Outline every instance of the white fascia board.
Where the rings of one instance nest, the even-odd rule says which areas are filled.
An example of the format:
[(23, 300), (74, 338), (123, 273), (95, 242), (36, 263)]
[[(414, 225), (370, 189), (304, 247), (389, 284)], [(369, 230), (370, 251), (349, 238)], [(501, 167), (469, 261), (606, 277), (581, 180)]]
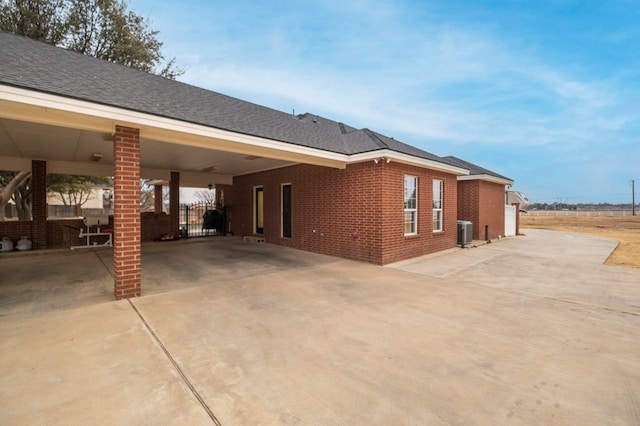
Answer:
[[(268, 139), (234, 132), (130, 110), (30, 90), (0, 84), (0, 100), (37, 107), (52, 109), (108, 121), (112, 126), (118, 123), (136, 128), (145, 127), (171, 133), (175, 132), (231, 142), (243, 145), (248, 149), (256, 147), (287, 153), (291, 153), (326, 160), (327, 165), (343, 168), (348, 164), (356, 163), (383, 157), (399, 162), (449, 173), (459, 176), (469, 174), (469, 170), (444, 163), (384, 149), (359, 154), (347, 155)], [(172, 143), (180, 143), (180, 138), (171, 138), (164, 141)], [(163, 132), (152, 132), (156, 135)]]
[(220, 129), (163, 117), (95, 103), (87, 101), (78, 100), (10, 86), (0, 85), (0, 99), (23, 104), (45, 108), (49, 108), (108, 120), (125, 125), (130, 125), (135, 128), (147, 126), (153, 128), (239, 143), (251, 147), (258, 147), (315, 157), (346, 164), (349, 156), (346, 155), (269, 139)]
[(514, 181), (486, 174), (475, 174), (477, 175), (458, 176), (458, 180), (462, 181), (471, 180), (481, 180), (499, 184), (506, 185), (513, 185)]
[(459, 176), (469, 174), (469, 170), (451, 165), (398, 152), (387, 149), (377, 150), (359, 154), (354, 154), (349, 157), (350, 163), (356, 163), (366, 161), (380, 159), (387, 159), (405, 164), (413, 165), (430, 169), (450, 173)]
[(18, 157), (14, 157), (6, 156), (4, 157), (0, 156), (0, 170), (15, 171), (15, 172), (26, 171), (32, 171), (32, 163), (31, 159), (27, 159)]

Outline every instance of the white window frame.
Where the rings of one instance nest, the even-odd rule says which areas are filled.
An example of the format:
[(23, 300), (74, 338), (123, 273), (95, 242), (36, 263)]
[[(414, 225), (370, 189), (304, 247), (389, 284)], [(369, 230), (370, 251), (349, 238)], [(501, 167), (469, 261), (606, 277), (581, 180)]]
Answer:
[[(443, 215), (444, 193), (444, 181), (439, 179), (434, 179), (432, 187), (433, 195), (433, 200), (432, 204), (433, 208), (433, 233), (443, 232)], [(438, 188), (435, 187), (438, 183)]]
[[(418, 231), (418, 179), (416, 176), (408, 175), (404, 175), (403, 180), (403, 230), (405, 236), (417, 235)], [(411, 220), (407, 222), (407, 216), (409, 213)], [(412, 187), (408, 187), (407, 182), (411, 182)], [(407, 225), (409, 225), (409, 232), (407, 232)], [(414, 193), (412, 198), (410, 192)], [(414, 204), (410, 202), (413, 198)]]

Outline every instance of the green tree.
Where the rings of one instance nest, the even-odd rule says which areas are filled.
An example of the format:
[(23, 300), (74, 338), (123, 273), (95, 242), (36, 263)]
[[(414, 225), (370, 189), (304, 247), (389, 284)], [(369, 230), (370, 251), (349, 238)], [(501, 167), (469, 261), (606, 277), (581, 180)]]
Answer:
[(56, 45), (63, 45), (68, 30), (68, 1), (62, 0), (0, 0), (0, 29), (6, 31)]
[(158, 40), (158, 31), (150, 29), (148, 21), (134, 12), (129, 10), (126, 2), (122, 0), (0, 0), (0, 30), (11, 32), (62, 47), (91, 56), (144, 71), (158, 74), (173, 79), (183, 74), (183, 70), (175, 66), (175, 57), (163, 65), (162, 42)]
[[(183, 70), (175, 66), (175, 57), (163, 64), (164, 57), (161, 52), (162, 44), (158, 39), (158, 31), (151, 30), (147, 20), (127, 9), (127, 4), (122, 0), (0, 0), (0, 30), (7, 31), (122, 65), (174, 79), (183, 74)], [(0, 180), (0, 190), (3, 190), (0, 199), (0, 219), (4, 219), (5, 206), (11, 198), (15, 202), (22, 220), (31, 220), (31, 209), (30, 173), (26, 178), (23, 174), (12, 173), (14, 178), (20, 176), (20, 186), (16, 187), (15, 183), (8, 179)], [(10, 184), (11, 190), (4, 191)]]
[(75, 175), (48, 174), (47, 178), (47, 187), (48, 193), (61, 201), (65, 205), (82, 205), (87, 202), (91, 195), (94, 188), (98, 186), (111, 186), (112, 182), (109, 178), (101, 177), (94, 177)]

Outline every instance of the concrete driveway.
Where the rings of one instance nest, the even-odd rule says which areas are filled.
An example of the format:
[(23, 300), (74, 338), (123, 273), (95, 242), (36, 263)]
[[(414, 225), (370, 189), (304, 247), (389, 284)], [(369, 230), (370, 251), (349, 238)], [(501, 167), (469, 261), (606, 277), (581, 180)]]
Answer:
[(143, 246), (143, 297), (128, 301), (111, 302), (110, 251), (0, 256), (0, 410), (3, 424), (477, 424), (640, 424), (640, 270), (602, 265), (616, 243), (592, 237), (526, 229), (527, 236), (507, 239), (476, 248), (453, 251), (387, 267), (379, 267), (267, 245), (246, 245), (231, 237)]

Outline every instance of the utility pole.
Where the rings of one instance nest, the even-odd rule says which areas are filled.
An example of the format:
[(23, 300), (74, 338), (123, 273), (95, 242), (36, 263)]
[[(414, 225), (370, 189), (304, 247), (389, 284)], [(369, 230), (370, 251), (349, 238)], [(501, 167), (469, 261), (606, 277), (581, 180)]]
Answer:
[(635, 181), (633, 180), (631, 181), (632, 193), (632, 216), (635, 216), (635, 185), (634, 187)]

